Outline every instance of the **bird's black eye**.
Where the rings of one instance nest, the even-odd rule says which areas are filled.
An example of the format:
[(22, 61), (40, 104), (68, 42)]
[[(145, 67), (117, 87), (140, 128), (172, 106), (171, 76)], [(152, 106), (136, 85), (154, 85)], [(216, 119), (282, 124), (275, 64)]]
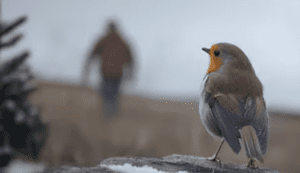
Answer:
[(215, 50), (214, 53), (215, 56), (219, 56), (220, 54), (221, 53), (217, 50)]

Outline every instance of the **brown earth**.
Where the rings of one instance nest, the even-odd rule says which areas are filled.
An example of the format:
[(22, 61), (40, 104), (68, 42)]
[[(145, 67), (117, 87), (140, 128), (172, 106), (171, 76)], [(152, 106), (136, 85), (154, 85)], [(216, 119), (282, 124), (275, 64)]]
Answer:
[[(121, 107), (119, 113), (120, 117), (108, 123), (103, 123), (102, 100), (92, 88), (87, 88), (55, 83), (38, 81), (39, 89), (30, 95), (30, 101), (40, 107), (43, 121), (50, 123), (50, 137), (46, 145), (41, 158), (45, 163), (53, 165), (61, 164), (94, 165), (98, 163), (105, 158), (119, 156), (151, 156), (160, 157), (175, 154), (180, 154), (201, 156), (208, 157), (213, 155), (219, 144), (220, 139), (215, 139), (208, 134), (201, 123), (198, 111), (198, 103), (192, 102), (181, 102), (175, 98), (167, 98), (154, 100), (133, 96), (121, 96)], [(265, 162), (259, 166), (277, 169), (281, 171), (296, 172), (300, 171), (300, 156), (300, 148), (298, 143), (300, 134), (300, 116), (296, 116), (291, 114), (270, 111), (270, 136), (269, 149), (265, 158)], [(246, 164), (248, 160), (245, 156), (244, 148), (239, 155), (235, 155), (226, 143), (221, 150), (219, 156), (222, 162), (228, 162)]]

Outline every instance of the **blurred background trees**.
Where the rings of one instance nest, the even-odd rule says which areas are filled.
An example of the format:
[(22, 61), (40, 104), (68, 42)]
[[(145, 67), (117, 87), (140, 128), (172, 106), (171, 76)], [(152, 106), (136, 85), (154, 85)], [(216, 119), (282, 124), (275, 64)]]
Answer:
[[(40, 118), (38, 109), (27, 100), (27, 96), (36, 89), (36, 87), (33, 82), (33, 76), (29, 68), (25, 62), (29, 56), (29, 52), (26, 51), (4, 62), (0, 56), (0, 161), (0, 167), (2, 168), (8, 165), (11, 160), (17, 157), (22, 156), (26, 157), (32, 160), (37, 160), (47, 138), (47, 125), (42, 122)], [(1, 37), (0, 48), (1, 52), (7, 48), (14, 46), (22, 37), (22, 34), (18, 34), (4, 41), (4, 37), (9, 34), (15, 29), (26, 21), (27, 17), (22, 17), (11, 23), (0, 22), (0, 39)]]

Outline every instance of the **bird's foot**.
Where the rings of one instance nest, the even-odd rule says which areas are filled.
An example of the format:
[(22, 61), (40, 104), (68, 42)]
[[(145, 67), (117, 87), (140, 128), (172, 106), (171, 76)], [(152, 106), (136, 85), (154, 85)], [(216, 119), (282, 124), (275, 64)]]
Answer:
[(208, 161), (219, 162), (220, 162), (222, 161), (218, 158), (214, 156), (212, 157), (207, 158)]
[(214, 162), (219, 164), (221, 168), (221, 160), (217, 157), (216, 156), (216, 155), (213, 156), (206, 159), (206, 160)]
[(254, 168), (255, 169), (259, 167), (255, 165), (255, 160), (254, 159), (250, 159), (250, 160), (247, 165), (248, 168)]

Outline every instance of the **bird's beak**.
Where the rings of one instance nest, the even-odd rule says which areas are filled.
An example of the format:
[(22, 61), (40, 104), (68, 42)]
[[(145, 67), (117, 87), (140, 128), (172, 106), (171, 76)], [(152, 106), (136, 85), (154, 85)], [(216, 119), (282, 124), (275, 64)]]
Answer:
[(203, 48), (202, 49), (202, 50), (209, 54), (210, 50), (211, 49)]

